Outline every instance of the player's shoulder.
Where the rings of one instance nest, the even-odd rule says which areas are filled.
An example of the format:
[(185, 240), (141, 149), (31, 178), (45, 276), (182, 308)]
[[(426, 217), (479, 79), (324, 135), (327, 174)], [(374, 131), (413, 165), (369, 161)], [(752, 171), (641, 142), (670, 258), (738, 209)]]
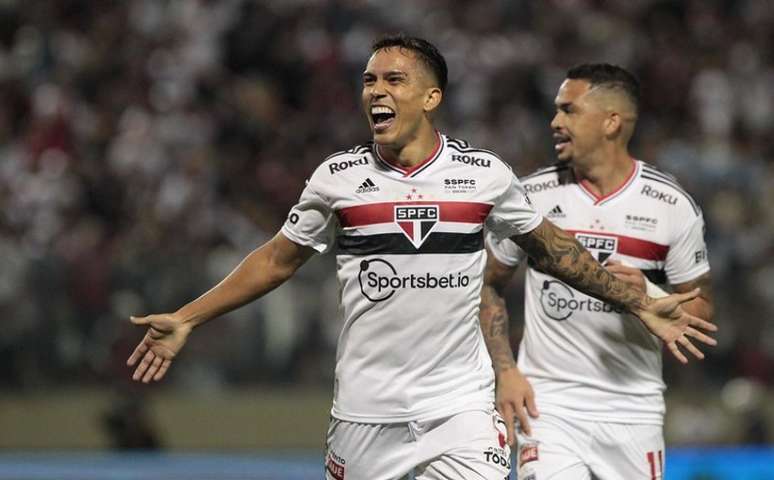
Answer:
[(451, 162), (466, 165), (473, 168), (490, 170), (498, 173), (502, 171), (511, 171), (511, 167), (495, 152), (487, 149), (474, 146), (465, 140), (444, 135), (448, 152)]
[(529, 174), (524, 176), (520, 176), (519, 179), (524, 186), (528, 194), (535, 194), (550, 191), (573, 182), (573, 178), (572, 170), (566, 162), (557, 162), (545, 167), (541, 167)]
[(312, 177), (321, 177), (326, 178), (337, 175), (343, 172), (365, 166), (370, 165), (372, 161), (373, 141), (351, 147), (349, 149), (336, 152), (326, 157), (316, 169)]
[(694, 217), (701, 216), (701, 210), (698, 204), (694, 199), (679, 182), (675, 176), (662, 170), (651, 164), (640, 160), (639, 162), (641, 169), (640, 180), (642, 184), (639, 190), (639, 194), (653, 200), (666, 207), (681, 208)]

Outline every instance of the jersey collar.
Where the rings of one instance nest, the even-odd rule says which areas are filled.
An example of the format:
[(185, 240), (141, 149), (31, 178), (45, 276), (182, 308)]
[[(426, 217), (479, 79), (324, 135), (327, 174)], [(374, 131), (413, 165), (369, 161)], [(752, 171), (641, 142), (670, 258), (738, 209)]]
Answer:
[(399, 173), (404, 177), (414, 177), (426, 169), (440, 157), (443, 150), (444, 144), (443, 138), (437, 130), (435, 130), (437, 141), (435, 147), (428, 157), (421, 162), (409, 168), (406, 168), (394, 163), (390, 162), (383, 157), (382, 156), (378, 145), (374, 144), (374, 150), (376, 161), (386, 168), (395, 172)]
[(582, 180), (578, 181), (577, 184), (581, 192), (597, 206), (604, 205), (621, 196), (634, 182), (639, 175), (641, 168), (639, 160), (634, 160), (634, 164), (631, 172), (624, 182), (616, 189), (607, 195), (603, 196), (596, 195), (587, 185), (587, 180)]

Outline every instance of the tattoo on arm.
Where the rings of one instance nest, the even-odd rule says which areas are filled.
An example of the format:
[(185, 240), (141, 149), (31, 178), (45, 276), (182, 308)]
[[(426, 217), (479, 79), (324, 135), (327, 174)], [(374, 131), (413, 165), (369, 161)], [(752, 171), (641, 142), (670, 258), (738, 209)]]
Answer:
[(481, 294), (480, 321), (482, 332), (496, 373), (517, 367), (510, 343), (509, 330), (509, 317), (505, 301), (502, 295), (503, 290), (512, 276), (514, 269), (501, 265), (490, 255), (487, 261), (484, 283)]
[(550, 274), (583, 292), (606, 302), (618, 305), (633, 311), (643, 307), (646, 297), (609, 273), (576, 239), (546, 219), (538, 227), (529, 233), (511, 238), (532, 258), (538, 268)]

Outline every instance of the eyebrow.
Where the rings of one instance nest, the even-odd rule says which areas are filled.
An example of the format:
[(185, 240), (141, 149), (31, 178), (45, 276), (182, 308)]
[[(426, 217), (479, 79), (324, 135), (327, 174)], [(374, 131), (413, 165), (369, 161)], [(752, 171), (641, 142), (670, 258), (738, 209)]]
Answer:
[(555, 104), (556, 108), (561, 109), (566, 109), (573, 105), (573, 103), (571, 102), (555, 102)]
[[(409, 75), (405, 72), (400, 70), (388, 70), (390, 71), (384, 72), (383, 76), (399, 75), (408, 77), (407, 76)], [(370, 71), (366, 70), (363, 74), (363, 76), (376, 76), (376, 74)]]

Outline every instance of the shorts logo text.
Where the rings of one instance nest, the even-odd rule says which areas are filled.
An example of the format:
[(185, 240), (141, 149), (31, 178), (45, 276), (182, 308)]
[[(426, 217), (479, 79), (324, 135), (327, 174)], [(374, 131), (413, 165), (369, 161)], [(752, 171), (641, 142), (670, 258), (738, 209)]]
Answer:
[(345, 465), (346, 463), (344, 459), (338, 456), (334, 452), (329, 452), (326, 459), (325, 463), (325, 467), (328, 473), (333, 479), (338, 480), (345, 480)]

